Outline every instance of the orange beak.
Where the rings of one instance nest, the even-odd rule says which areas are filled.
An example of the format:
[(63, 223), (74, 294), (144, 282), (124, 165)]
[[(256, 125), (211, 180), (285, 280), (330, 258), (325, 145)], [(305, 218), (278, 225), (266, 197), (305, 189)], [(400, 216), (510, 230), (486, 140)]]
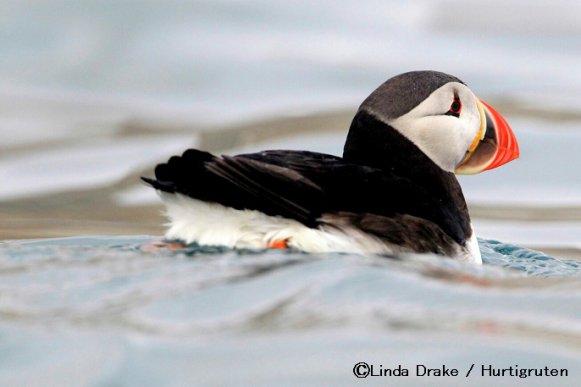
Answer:
[(519, 147), (515, 136), (512, 130), (504, 118), (494, 109), (489, 105), (477, 99), (477, 103), (481, 118), (481, 127), (477, 135), (463, 160), (458, 165), (454, 171), (458, 174), (475, 174), (487, 170), (493, 169), (511, 161), (519, 157)]

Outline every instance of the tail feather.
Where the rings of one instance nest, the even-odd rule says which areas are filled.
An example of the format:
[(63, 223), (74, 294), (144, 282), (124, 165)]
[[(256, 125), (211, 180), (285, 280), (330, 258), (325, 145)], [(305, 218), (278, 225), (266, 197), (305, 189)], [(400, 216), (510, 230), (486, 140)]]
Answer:
[(175, 186), (172, 184), (168, 182), (163, 182), (153, 179), (141, 176), (141, 180), (148, 184), (154, 188), (160, 190), (164, 192), (173, 193), (175, 193)]

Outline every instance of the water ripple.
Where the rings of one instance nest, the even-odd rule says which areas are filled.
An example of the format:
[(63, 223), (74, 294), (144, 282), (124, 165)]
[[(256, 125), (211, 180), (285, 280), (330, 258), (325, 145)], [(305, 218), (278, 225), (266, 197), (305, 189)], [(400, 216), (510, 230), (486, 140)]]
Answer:
[[(448, 342), (472, 342), (471, 346), (458, 345), (454, 351), (465, 351), (467, 357), (481, 357), (481, 350), (517, 352), (520, 359), (529, 359), (534, 350), (543, 359), (554, 359), (581, 346), (581, 284), (578, 279), (581, 269), (578, 262), (554, 258), (539, 252), (491, 240), (479, 240), (485, 265), (479, 266), (433, 256), (414, 256), (384, 257), (341, 254), (313, 255), (281, 250), (245, 251), (191, 246), (179, 251), (142, 251), (156, 240), (150, 237), (85, 237), (30, 241), (13, 241), (0, 245), (0, 342), (11, 343), (9, 347), (0, 347), (0, 357), (7, 358), (20, 351), (25, 363), (43, 362), (41, 354), (32, 355), (30, 344), (50, 339), (50, 346), (63, 353), (80, 346), (87, 348), (86, 359), (101, 359), (105, 347), (113, 342), (126, 343), (113, 350), (132, 355), (144, 353), (133, 343), (146, 340), (153, 361), (159, 351), (194, 351), (202, 363), (210, 362), (216, 356), (245, 359), (248, 346), (261, 345), (265, 337), (295, 354), (307, 351), (324, 336), (331, 336), (336, 343), (360, 342), (363, 350), (375, 351), (373, 336), (399, 344), (382, 349), (384, 356), (398, 357), (400, 348), (422, 345), (445, 334), (448, 340), (432, 342), (441, 357), (452, 353)], [(0, 365), (0, 380), (6, 380), (6, 373)], [(20, 337), (20, 342), (6, 341), (6, 337)], [(542, 343), (541, 348), (531, 349), (531, 343)], [(401, 343), (401, 334), (412, 335)]]

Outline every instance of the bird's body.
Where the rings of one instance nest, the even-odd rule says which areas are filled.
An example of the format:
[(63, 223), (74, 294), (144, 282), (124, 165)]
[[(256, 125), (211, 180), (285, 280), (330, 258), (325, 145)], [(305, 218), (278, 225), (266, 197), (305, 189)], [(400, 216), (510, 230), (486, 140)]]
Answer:
[[(466, 154), (435, 157), (429, 153), (438, 152), (438, 147), (425, 149), (426, 138), (415, 139), (406, 126), (402, 126), (433, 93), (452, 83), (456, 89), (468, 89), (455, 78), (436, 72), (421, 72), (430, 75), (419, 94), (389, 108), (389, 98), (396, 98), (402, 90), (388, 90), (398, 86), (388, 81), (366, 100), (353, 120), (342, 157), (303, 151), (277, 150), (233, 156), (215, 156), (207, 152), (191, 149), (156, 168), (156, 179), (143, 179), (162, 193), (171, 224), (165, 238), (206, 245), (222, 245), (237, 248), (291, 247), (310, 252), (347, 252), (381, 254), (404, 252), (432, 253), (472, 262), (482, 262), (462, 191), (453, 172), (445, 168), (451, 158), (455, 167), (466, 158)], [(467, 144), (453, 145), (468, 149), (482, 124), (478, 122), (477, 127), (462, 140)], [(416, 79), (408, 77), (407, 81), (413, 85)], [(467, 114), (469, 123), (475, 119)]]

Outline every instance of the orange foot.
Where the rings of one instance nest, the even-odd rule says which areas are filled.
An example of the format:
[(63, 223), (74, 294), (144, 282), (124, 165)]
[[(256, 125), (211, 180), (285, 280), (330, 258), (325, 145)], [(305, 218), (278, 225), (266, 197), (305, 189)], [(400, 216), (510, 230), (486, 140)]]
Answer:
[(142, 251), (149, 252), (155, 252), (168, 250), (173, 251), (179, 250), (185, 248), (186, 246), (180, 243), (174, 242), (156, 241), (149, 244), (143, 245), (141, 248)]
[(284, 239), (280, 240), (273, 240), (268, 246), (268, 248), (273, 249), (286, 249), (288, 248), (287, 239)]

